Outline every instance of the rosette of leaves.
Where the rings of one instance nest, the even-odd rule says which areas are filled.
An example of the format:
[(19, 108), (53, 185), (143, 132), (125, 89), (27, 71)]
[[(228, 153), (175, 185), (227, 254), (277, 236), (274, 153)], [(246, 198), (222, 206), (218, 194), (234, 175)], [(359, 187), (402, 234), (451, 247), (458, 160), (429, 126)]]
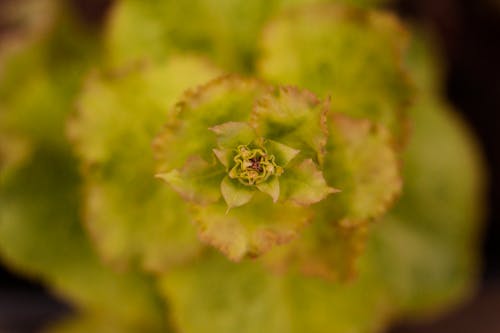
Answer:
[[(186, 5), (173, 1), (122, 1), (116, 3), (107, 25), (105, 63), (114, 69), (91, 73), (77, 99), (78, 110), (69, 121), (68, 132), (80, 162), (84, 184), (83, 205), (78, 190), (82, 184), (63, 134), (63, 125), (88, 62), (99, 62), (93, 55), (96, 40), (61, 27), (57, 36), (9, 63), (9, 79), (2, 82), (2, 139), (1, 143), (0, 241), (1, 258), (17, 269), (40, 278), (81, 307), (84, 314), (53, 329), (57, 331), (166, 331), (166, 316), (176, 332), (380, 332), (392, 319), (417, 314), (435, 314), (468, 295), (476, 267), (473, 248), (480, 209), (473, 197), (481, 197), (481, 170), (471, 138), (435, 93), (437, 81), (419, 49), (412, 49), (411, 66), (418, 90), (417, 104), (406, 113), (411, 92), (403, 66), (408, 37), (398, 20), (388, 13), (328, 5), (302, 6), (303, 0), (253, 2), (199, 0)], [(212, 80), (227, 70), (244, 71), (266, 81), (232, 76)], [(401, 164), (406, 180), (402, 200), (384, 217), (401, 191)], [(414, 134), (409, 141), (405, 124), (409, 117), (414, 123)], [(54, 58), (55, 50), (63, 45), (65, 57)], [(185, 54), (195, 52), (207, 56), (209, 61)], [(215, 246), (233, 261), (203, 245)], [(345, 277), (355, 278), (349, 285), (337, 282)], [(91, 41), (90, 53), (78, 48)], [(27, 86), (28, 95), (17, 86)], [(459, 159), (463, 168), (454, 168)]]
[(187, 202), (191, 204), (201, 239), (218, 248), (234, 261), (246, 256), (257, 256), (271, 249), (274, 245), (288, 242), (297, 236), (298, 231), (312, 218), (313, 210), (309, 207), (336, 191), (325, 182), (321, 166), (324, 157), (327, 137), (326, 118), (329, 103), (321, 101), (309, 92), (290, 87), (270, 87), (258, 81), (231, 76), (217, 79), (186, 94), (177, 105), (173, 115), (155, 141), (156, 154), (160, 164), (157, 176), (165, 181)]

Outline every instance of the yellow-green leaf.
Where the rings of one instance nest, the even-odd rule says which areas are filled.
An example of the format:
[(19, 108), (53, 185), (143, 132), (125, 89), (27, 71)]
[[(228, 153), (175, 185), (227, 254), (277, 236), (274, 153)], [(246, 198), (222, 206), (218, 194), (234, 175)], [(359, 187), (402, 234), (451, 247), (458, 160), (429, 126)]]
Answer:
[(231, 208), (229, 212), (225, 203), (203, 206), (196, 206), (195, 211), (195, 220), (201, 240), (217, 248), (232, 260), (238, 261), (246, 257), (255, 257), (267, 252), (276, 246), (287, 243), (297, 238), (301, 230), (311, 218), (312, 210), (288, 203), (274, 203), (268, 195), (256, 190), (250, 202), (240, 207)]
[(187, 88), (207, 80), (217, 74), (217, 70), (198, 58), (184, 57), (172, 59), (166, 63), (135, 66), (120, 73), (102, 74), (95, 73), (88, 80), (78, 100), (79, 111), (69, 123), (68, 130), (83, 164), (86, 181), (86, 194), (85, 221), (100, 254), (109, 262), (120, 267), (126, 266), (132, 262), (139, 262), (146, 270), (161, 271), (172, 265), (195, 256), (199, 250), (199, 243), (190, 223), (186, 208), (179, 196), (155, 177), (156, 169), (151, 145), (155, 135), (159, 132), (165, 119), (172, 117), (170, 110), (178, 96)]
[(282, 14), (269, 23), (265, 29), (260, 43), (262, 52), (258, 67), (259, 71), (263, 77), (277, 83), (287, 83), (309, 89), (322, 98), (331, 96), (331, 110), (359, 118), (365, 118), (384, 124), (394, 135), (397, 140), (402, 139), (407, 135), (404, 111), (412, 94), (402, 63), (407, 42), (407, 32), (392, 13), (370, 11), (330, 4), (303, 6)]
[(294, 149), (298, 149), (305, 157), (312, 158), (317, 162), (322, 163), (324, 156), (327, 137), (326, 115), (329, 110), (328, 102), (322, 102), (313, 94), (306, 90), (302, 90), (296, 87), (286, 86), (281, 86), (274, 89), (257, 100), (252, 115), (252, 124), (256, 130), (258, 135), (267, 139), (275, 141), (288, 146)]

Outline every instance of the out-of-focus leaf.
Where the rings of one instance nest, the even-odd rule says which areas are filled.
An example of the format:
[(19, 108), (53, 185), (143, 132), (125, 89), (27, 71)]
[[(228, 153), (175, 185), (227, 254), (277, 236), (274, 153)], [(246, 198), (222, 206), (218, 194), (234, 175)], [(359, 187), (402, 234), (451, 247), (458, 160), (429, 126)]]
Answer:
[(263, 77), (274, 82), (291, 84), (306, 88), (322, 97), (331, 96), (331, 107), (333, 111), (360, 118), (366, 118), (385, 125), (394, 135), (397, 140), (406, 137), (405, 117), (403, 111), (409, 100), (411, 93), (406, 76), (402, 69), (403, 52), (406, 47), (407, 35), (402, 26), (392, 14), (381, 12), (361, 10), (329, 4), (304, 7), (284, 13), (271, 21), (264, 31), (260, 45), (262, 53), (258, 66), (259, 71)]
[(379, 252), (378, 258), (391, 292), (406, 314), (435, 314), (443, 311), (470, 295), (478, 272), (478, 233), (481, 228), (484, 183), (482, 162), (474, 140), (465, 125), (433, 89), (440, 86), (439, 71), (429, 44), (424, 38), (418, 38), (412, 47), (410, 61), (420, 98), (411, 110), (413, 122), (413, 137), (406, 152), (404, 173), (405, 185), (402, 198), (391, 214), (380, 224), (374, 239)]
[(28, 140), (24, 138), (7, 134), (8, 133), (0, 133), (0, 187), (4, 180), (8, 178), (10, 173), (15, 171), (18, 165), (22, 164), (25, 160), (31, 154), (32, 146)]
[(12, 269), (38, 279), (85, 311), (97, 313), (121, 322), (152, 329), (161, 329), (164, 325), (161, 300), (157, 298), (148, 278), (138, 273), (119, 273), (106, 268), (99, 260), (81, 227), (78, 215), (80, 210), (79, 179), (75, 162), (69, 150), (63, 131), (66, 115), (72, 110), (73, 100), (79, 87), (82, 73), (88, 70), (90, 61), (97, 59), (98, 44), (94, 33), (85, 29), (71, 12), (60, 8), (54, 26), (37, 38), (8, 56), (4, 65), (0, 85), (0, 127), (2, 139), (2, 173), (0, 192), (0, 257)]
[[(155, 134), (159, 132), (164, 121), (172, 117), (170, 111), (177, 97), (186, 89), (209, 79), (217, 73), (216, 69), (198, 59), (189, 58), (175, 58), (162, 65), (146, 65), (134, 67), (122, 73), (95, 75), (89, 79), (78, 101), (79, 112), (70, 122), (69, 131), (76, 144), (76, 149), (84, 164), (86, 183), (86, 224), (101, 255), (108, 261), (119, 266), (127, 265), (137, 261), (148, 270), (161, 271), (171, 265), (192, 257), (197, 254), (200, 246), (189, 220), (185, 206), (177, 194), (154, 178), (155, 168), (151, 145)], [(173, 149), (182, 149), (179, 145)]]
[(4, 73), (4, 62), (12, 55), (18, 52), (46, 35), (53, 27), (58, 9), (59, 5), (56, 0), (5, 0), (0, 3), (0, 20), (2, 27), (0, 34), (0, 78)]
[(329, 143), (327, 149), (328, 154), (325, 159), (325, 177), (328, 183), (343, 191), (337, 195), (329, 198), (320, 204), (321, 218), (347, 227), (367, 223), (381, 216), (390, 208), (401, 191), (402, 181), (400, 170), (400, 162), (397, 154), (391, 143), (391, 138), (386, 129), (367, 120), (357, 120), (337, 114), (332, 116), (329, 123), (330, 127)]
[(255, 56), (255, 47), (260, 28), (271, 9), (275, 6), (275, 1), (198, 0), (186, 2), (169, 0), (159, 1), (128, 0), (117, 2), (111, 13), (106, 41), (110, 65), (122, 65), (132, 60), (148, 57), (155, 59), (162, 59), (173, 54), (187, 51), (206, 54), (216, 61), (221, 67), (231, 70), (247, 71), (252, 67)]
[(85, 310), (103, 314), (124, 322), (144, 325), (148, 327), (162, 327), (161, 303), (156, 297), (152, 287), (147, 278), (137, 273), (120, 273), (109, 270), (100, 262), (80, 225), (78, 216), (80, 195), (78, 195), (79, 179), (77, 175), (75, 162), (70, 158), (69, 152), (46, 147), (39, 147), (5, 179), (0, 190), (0, 253), (2, 260), (14, 269), (48, 283), (53, 290), (72, 301)]
[(58, 12), (53, 28), (46, 34), (8, 55), (3, 63), (2, 75), (0, 79), (0, 130), (32, 141), (41, 142), (60, 147), (67, 144), (62, 136), (66, 114), (72, 109), (74, 96), (79, 88), (81, 77), (88, 69), (90, 61), (97, 59), (97, 40), (93, 33), (81, 25), (70, 13), (61, 8)]
[(366, 274), (359, 280), (348, 285), (334, 284), (315, 278), (307, 278), (296, 275), (274, 275), (262, 269), (258, 262), (231, 263), (216, 255), (210, 254), (203, 259), (190, 266), (176, 268), (160, 280), (160, 287), (169, 302), (173, 322), (176, 327), (186, 333), (197, 332), (216, 333), (235, 332), (260, 332), (279, 333), (311, 332), (318, 333), (373, 332), (380, 329), (390, 313), (388, 301), (370, 275)]
[(326, 2), (347, 3), (364, 7), (372, 6), (387, 0), (254, 0), (250, 1), (236, 0), (197, 0), (186, 2), (171, 0), (156, 1), (152, 0), (123, 0), (115, 3), (109, 19), (106, 40), (109, 64), (113, 66), (121, 66), (135, 60), (147, 57), (159, 60), (174, 54), (189, 52), (202, 53), (214, 59), (219, 66), (228, 70), (240, 72), (248, 72), (253, 70), (258, 53), (257, 46), (260, 33), (267, 20), (282, 10), (308, 4)]
[(136, 325), (107, 317), (102, 314), (80, 314), (74, 315), (52, 324), (41, 331), (44, 333), (90, 333), (88, 332), (97, 333), (142, 333), (146, 332), (151, 333), (167, 333), (174, 332), (169, 328), (154, 328), (140, 325)]
[(385, 129), (366, 120), (357, 120), (335, 113), (330, 119), (330, 137), (324, 167), (324, 172), (327, 183), (339, 189), (340, 193), (328, 197), (311, 207), (315, 213), (314, 221), (304, 231), (300, 240), (285, 246), (269, 256), (266, 261), (270, 266), (284, 270), (300, 271), (308, 275), (319, 276), (332, 280), (344, 280), (356, 277), (356, 260), (363, 252), (367, 238), (366, 225), (381, 217), (391, 207), (401, 190), (400, 162), (395, 151), (391, 145), (390, 137)]

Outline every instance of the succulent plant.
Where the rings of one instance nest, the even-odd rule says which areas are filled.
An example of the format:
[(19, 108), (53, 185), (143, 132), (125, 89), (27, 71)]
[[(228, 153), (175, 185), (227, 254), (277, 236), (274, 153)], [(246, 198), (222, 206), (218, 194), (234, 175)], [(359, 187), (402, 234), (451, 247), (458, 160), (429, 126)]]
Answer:
[[(0, 171), (0, 256), (15, 269), (40, 279), (82, 310), (78, 317), (48, 330), (55, 332), (101, 331), (160, 332), (376, 332), (400, 316), (418, 316), (443, 311), (470, 293), (477, 264), (474, 248), (481, 213), (482, 169), (472, 138), (439, 95), (440, 75), (428, 40), (416, 30), (413, 40), (404, 25), (392, 13), (370, 8), (372, 2), (338, 1), (230, 1), (200, 0), (192, 2), (123, 0), (114, 4), (99, 41), (62, 2), (48, 31), (27, 40), (2, 63), (6, 78), (0, 81)], [(463, 168), (453, 168), (458, 159)]]

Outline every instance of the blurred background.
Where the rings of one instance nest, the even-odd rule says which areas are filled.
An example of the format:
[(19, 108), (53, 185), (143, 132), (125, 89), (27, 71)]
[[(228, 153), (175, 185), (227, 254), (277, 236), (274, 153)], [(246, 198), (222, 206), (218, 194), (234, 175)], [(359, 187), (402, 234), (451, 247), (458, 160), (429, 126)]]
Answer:
[[(462, 333), (500, 333), (500, 147), (500, 1), (494, 0), (400, 0), (395, 2), (394, 9), (405, 19), (424, 24), (434, 32), (447, 66), (446, 84), (443, 89), (448, 98), (467, 121), (479, 140), (486, 159), (490, 179), (487, 199), (489, 208), (487, 215), (482, 246), (483, 269), (479, 288), (475, 296), (466, 303), (440, 318), (430, 318), (427, 322), (411, 323), (405, 322), (397, 323), (389, 333), (445, 332)], [(14, 275), (0, 265), (0, 333), (12, 333), (35, 332), (47, 322), (71, 312), (70, 307), (48, 293), (42, 286)], [(93, 25), (100, 24), (111, 1), (96, 0), (74, 1), (74, 6), (86, 21)], [(0, 38), (12, 28), (9, 22), (0, 18)], [(2, 2), (7, 0), (0, 0), (0, 11)]]

